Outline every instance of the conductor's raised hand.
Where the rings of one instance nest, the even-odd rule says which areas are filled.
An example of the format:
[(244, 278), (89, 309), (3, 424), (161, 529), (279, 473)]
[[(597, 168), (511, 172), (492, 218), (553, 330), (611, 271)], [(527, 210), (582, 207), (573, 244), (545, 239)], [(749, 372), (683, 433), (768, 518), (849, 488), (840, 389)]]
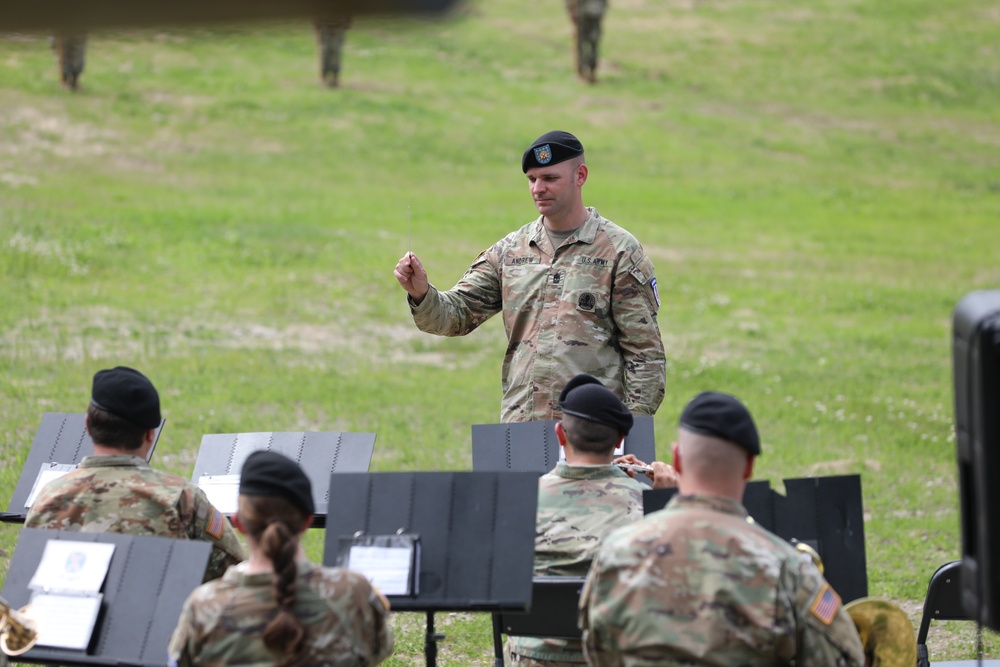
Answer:
[(429, 283), (426, 271), (417, 256), (411, 252), (407, 252), (397, 263), (394, 272), (395, 277), (402, 287), (408, 293), (415, 304), (419, 304), (426, 295), (429, 288)]

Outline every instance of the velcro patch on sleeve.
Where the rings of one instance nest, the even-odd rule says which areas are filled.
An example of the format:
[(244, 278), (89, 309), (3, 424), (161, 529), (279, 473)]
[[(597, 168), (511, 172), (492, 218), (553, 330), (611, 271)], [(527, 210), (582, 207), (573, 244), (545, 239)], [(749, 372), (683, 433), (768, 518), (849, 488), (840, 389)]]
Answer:
[(205, 528), (205, 533), (218, 540), (222, 538), (224, 527), (225, 517), (221, 512), (213, 507), (211, 516), (210, 516)]
[(838, 594), (833, 590), (829, 584), (825, 584), (818, 594), (811, 605), (810, 612), (818, 619), (826, 625), (831, 624), (841, 605), (841, 600)]

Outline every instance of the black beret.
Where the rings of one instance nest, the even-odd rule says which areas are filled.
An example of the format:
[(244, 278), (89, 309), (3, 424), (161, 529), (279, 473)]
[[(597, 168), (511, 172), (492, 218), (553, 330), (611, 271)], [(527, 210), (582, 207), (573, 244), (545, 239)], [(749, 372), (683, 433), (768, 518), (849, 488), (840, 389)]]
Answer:
[(584, 149), (580, 141), (573, 135), (567, 132), (555, 130), (542, 135), (524, 152), (522, 159), (522, 170), (525, 174), (530, 168), (549, 166), (557, 164), (583, 154)]
[(150, 429), (159, 427), (161, 423), (160, 404), (157, 391), (147, 377), (135, 369), (121, 366), (111, 369), (100, 370), (94, 375), (91, 402), (95, 407), (127, 420), (143, 428)]
[(240, 495), (257, 496), (276, 496), (284, 498), (308, 515), (314, 514), (315, 508), (312, 495), (311, 482), (299, 465), (287, 457), (275, 452), (260, 450), (252, 453), (246, 460), (241, 471), (239, 490)]
[(560, 394), (559, 401), (562, 412), (571, 415), (594, 422), (614, 427), (627, 436), (633, 424), (633, 417), (620, 398), (607, 388), (595, 377), (581, 373), (570, 380)]
[(699, 434), (716, 437), (734, 443), (756, 457), (761, 451), (758, 432), (752, 417), (747, 409), (737, 398), (725, 393), (707, 391), (701, 393), (689, 402), (682, 413), (679, 422), (681, 428)]

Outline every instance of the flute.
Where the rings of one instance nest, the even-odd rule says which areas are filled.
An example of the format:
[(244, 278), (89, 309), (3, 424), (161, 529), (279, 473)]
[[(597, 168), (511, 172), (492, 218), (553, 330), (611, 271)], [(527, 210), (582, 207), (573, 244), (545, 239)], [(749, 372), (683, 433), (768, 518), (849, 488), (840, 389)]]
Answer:
[(614, 464), (623, 470), (630, 470), (639, 473), (652, 473), (653, 471), (651, 466), (635, 464), (623, 462), (617, 462)]

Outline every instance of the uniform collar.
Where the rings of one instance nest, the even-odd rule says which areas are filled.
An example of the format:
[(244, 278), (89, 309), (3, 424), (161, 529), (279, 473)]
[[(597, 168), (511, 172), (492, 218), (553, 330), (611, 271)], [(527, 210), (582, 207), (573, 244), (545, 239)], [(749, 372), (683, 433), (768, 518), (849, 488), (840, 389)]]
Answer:
[[(595, 241), (599, 226), (600, 216), (594, 207), (586, 207), (589, 213), (588, 217), (584, 223), (568, 240), (589, 244), (591, 244)], [(543, 216), (539, 216), (534, 223), (534, 231), (530, 242), (534, 244), (544, 251), (554, 255), (555, 248), (552, 248), (548, 234), (545, 229), (543, 221)]]
[(126, 454), (116, 454), (114, 455), (103, 455), (99, 456), (93, 455), (85, 457), (79, 464), (79, 468), (118, 467), (127, 467), (150, 468), (149, 464), (142, 457)]
[(560, 462), (552, 472), (553, 475), (569, 479), (598, 479), (618, 477), (628, 477), (627, 474), (612, 464), (593, 466), (576, 466), (570, 465), (564, 462)]
[(677, 493), (669, 502), (666, 508), (703, 508), (747, 518), (749, 513), (742, 504), (734, 499), (719, 495), (697, 494), (681, 495)]

